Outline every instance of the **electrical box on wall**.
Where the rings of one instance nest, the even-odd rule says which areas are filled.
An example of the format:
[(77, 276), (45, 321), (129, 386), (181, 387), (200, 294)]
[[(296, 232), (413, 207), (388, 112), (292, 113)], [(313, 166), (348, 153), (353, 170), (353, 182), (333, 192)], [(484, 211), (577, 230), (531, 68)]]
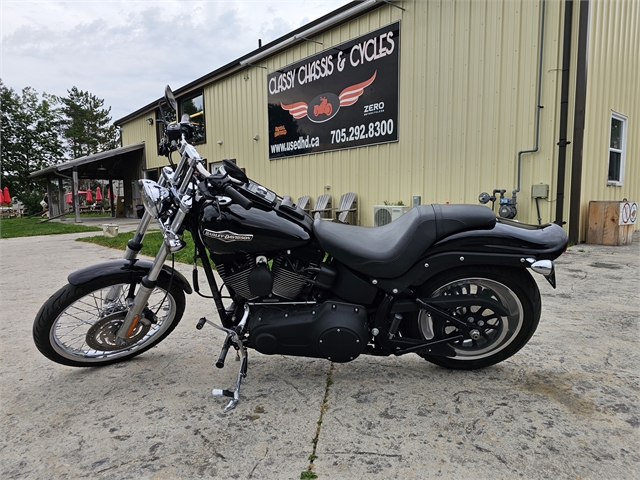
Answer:
[(541, 184), (536, 184), (532, 185), (532, 192), (531, 194), (532, 198), (548, 198), (549, 190), (549, 185), (547, 184), (539, 183)]

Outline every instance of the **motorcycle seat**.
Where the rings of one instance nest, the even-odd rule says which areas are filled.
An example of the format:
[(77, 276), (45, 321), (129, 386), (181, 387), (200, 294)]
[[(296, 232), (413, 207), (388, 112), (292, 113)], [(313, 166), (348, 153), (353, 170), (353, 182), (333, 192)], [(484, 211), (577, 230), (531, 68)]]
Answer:
[(491, 209), (478, 205), (448, 205), (433, 204), (417, 206), (396, 220), (386, 225), (377, 227), (364, 227), (324, 221), (317, 218), (314, 222), (314, 233), (321, 247), (329, 254), (347, 266), (355, 270), (377, 278), (393, 278), (403, 275), (413, 266), (430, 246), (441, 239), (455, 233), (472, 229), (492, 229), (496, 222), (496, 217)]

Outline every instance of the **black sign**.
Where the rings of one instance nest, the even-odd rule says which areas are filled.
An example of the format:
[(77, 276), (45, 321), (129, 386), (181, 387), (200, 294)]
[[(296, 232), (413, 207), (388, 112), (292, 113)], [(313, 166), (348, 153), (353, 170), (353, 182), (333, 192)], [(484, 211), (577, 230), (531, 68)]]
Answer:
[(269, 158), (274, 159), (312, 153), (390, 142), (398, 140), (398, 114), (400, 21), (329, 49), (283, 68), (268, 75)]

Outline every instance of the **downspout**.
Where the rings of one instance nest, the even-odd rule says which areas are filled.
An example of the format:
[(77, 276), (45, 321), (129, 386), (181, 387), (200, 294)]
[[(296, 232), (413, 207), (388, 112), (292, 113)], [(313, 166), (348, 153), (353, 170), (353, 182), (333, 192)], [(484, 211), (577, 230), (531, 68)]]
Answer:
[(584, 138), (587, 81), (588, 39), (590, 5), (589, 0), (580, 0), (579, 22), (576, 82), (576, 96), (575, 101), (573, 147), (571, 173), (569, 222), (569, 242), (578, 243), (580, 238), (580, 219), (582, 184), (582, 173)]
[(567, 140), (569, 96), (570, 76), (570, 65), (573, 16), (573, 0), (565, 0), (565, 6), (563, 52), (561, 87), (560, 122), (559, 129), (559, 140), (557, 144), (559, 148), (558, 155), (557, 187), (556, 204), (556, 218), (555, 223), (561, 226), (565, 223), (563, 218), (564, 208), (566, 161), (567, 147), (571, 142)]
[(542, 0), (541, 22), (540, 33), (539, 63), (538, 72), (538, 83), (536, 115), (536, 119), (535, 148), (528, 150), (522, 150), (517, 153), (517, 188), (511, 192), (514, 198), (519, 191), (520, 193), (521, 181), (521, 155), (525, 153), (536, 153), (539, 149), (540, 117), (541, 109), (544, 108), (541, 104), (542, 73), (543, 69), (543, 52), (544, 42), (545, 20), (546, 0)]

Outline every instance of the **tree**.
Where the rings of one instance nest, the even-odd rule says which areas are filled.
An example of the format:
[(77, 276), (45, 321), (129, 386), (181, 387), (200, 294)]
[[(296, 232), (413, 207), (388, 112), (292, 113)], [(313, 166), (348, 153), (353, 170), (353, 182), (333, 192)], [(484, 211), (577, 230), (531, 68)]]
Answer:
[(68, 97), (60, 97), (61, 111), (63, 115), (62, 128), (62, 133), (67, 144), (71, 158), (76, 158), (118, 147), (118, 135), (114, 125), (110, 125), (111, 119), (109, 115), (111, 108), (102, 108), (105, 101), (88, 92), (80, 90), (74, 86), (68, 93)]
[(60, 119), (58, 111), (55, 107), (57, 99), (43, 92), (40, 100), (34, 88), (25, 87), (20, 94), (5, 86), (0, 78), (0, 122), (2, 133), (2, 164), (0, 185), (9, 187), (12, 196), (17, 196), (26, 204), (33, 203), (33, 197), (42, 200), (43, 181), (29, 178), (30, 174), (63, 160), (64, 150), (60, 136)]

